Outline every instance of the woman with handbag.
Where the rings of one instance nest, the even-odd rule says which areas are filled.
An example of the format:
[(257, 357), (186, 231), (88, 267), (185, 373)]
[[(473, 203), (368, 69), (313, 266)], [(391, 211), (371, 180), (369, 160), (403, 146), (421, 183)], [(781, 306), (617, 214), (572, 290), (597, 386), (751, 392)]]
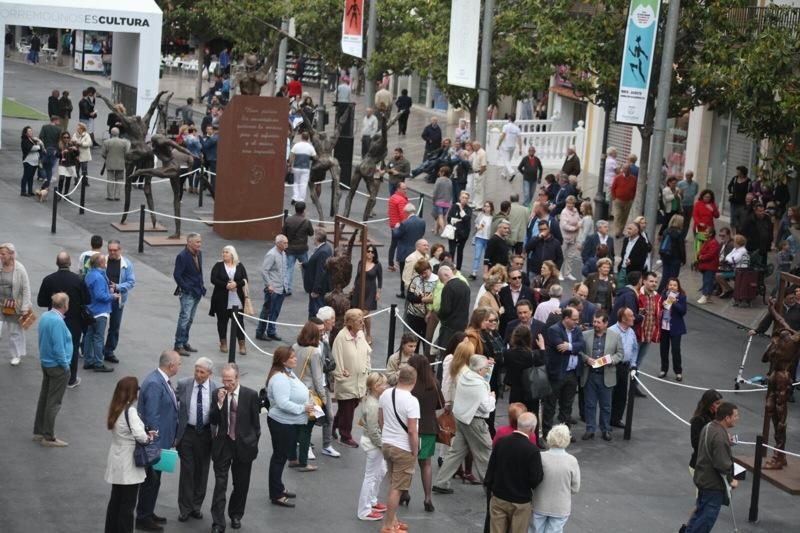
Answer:
[[(464, 247), (469, 238), (471, 230), (472, 209), (469, 204), (470, 195), (464, 190), (460, 195), (459, 202), (451, 206), (447, 214), (446, 219), (448, 225), (453, 226), (454, 230), (451, 235), (445, 235), (443, 231), (442, 236), (448, 238), (449, 244), (449, 252), (456, 264), (456, 268), (460, 271), (462, 267)], [(445, 231), (449, 231), (446, 226)]]
[[(297, 368), (300, 368), (299, 380), (309, 389), (313, 402), (321, 407), (326, 404), (327, 394), (324, 378), (322, 356), (319, 346), (320, 340), (320, 332), (318, 327), (314, 322), (308, 321), (302, 328), (292, 349), (296, 353), (297, 363)], [(310, 443), (312, 431), (316, 423), (316, 419), (310, 419), (307, 424), (297, 426), (297, 447), (292, 447), (288, 456), (290, 468), (296, 468), (301, 472), (311, 472), (317, 470), (316, 466), (308, 464), (308, 459), (314, 457), (310, 452)]]
[[(373, 244), (369, 244), (365, 252), (366, 258), (364, 262), (365, 278), (365, 289), (364, 304), (362, 310), (366, 316), (368, 312), (377, 310), (378, 301), (380, 300), (383, 280), (382, 271), (382, 267), (379, 261), (377, 249)], [(363, 262), (359, 261), (355, 279), (351, 296), (351, 307), (359, 307), (359, 302), (361, 291), (362, 278), (361, 274)], [(365, 332), (368, 344), (372, 344), (371, 329), (371, 323), (370, 319), (365, 317)]]
[(528, 369), (545, 365), (545, 359), (544, 355), (545, 345), (542, 335), (538, 335), (536, 341), (536, 349), (532, 351), (533, 341), (530, 327), (525, 324), (520, 324), (511, 333), (510, 346), (504, 353), (504, 362), (506, 369), (506, 383), (510, 386), (509, 403), (521, 402), (525, 404), (528, 410), (534, 413), (538, 413), (539, 399), (533, 400), (529, 390), (526, 390), (523, 375)]
[(332, 351), (336, 364), (336, 368), (333, 373), (335, 381), (334, 389), (338, 406), (337, 412), (334, 418), (333, 430), (335, 439), (337, 430), (341, 443), (352, 448), (357, 448), (358, 444), (352, 439), (352, 428), (354, 413), (360, 401), (366, 394), (366, 380), (370, 366), (372, 349), (366, 341), (363, 331), (364, 324), (363, 311), (351, 308), (346, 311), (344, 319), (344, 326), (336, 336), (333, 344)]
[(665, 378), (669, 369), (669, 356), (671, 348), (673, 367), (676, 381), (682, 381), (681, 337), (687, 333), (686, 323), (684, 318), (687, 311), (687, 300), (686, 295), (677, 278), (670, 278), (666, 285), (666, 289), (662, 294), (662, 305), (664, 309), (661, 320), (660, 352), (661, 358), (661, 370), (659, 374), (659, 378)]
[[(211, 299), (209, 315), (217, 317), (217, 327), (219, 339), (219, 350), (223, 353), (228, 353), (227, 332), (228, 324), (231, 320), (234, 307), (238, 307), (240, 311), (244, 311), (245, 304), (248, 297), (245, 293), (245, 287), (248, 279), (247, 272), (243, 264), (239, 262), (238, 254), (232, 245), (223, 246), (222, 255), (222, 260), (216, 263), (211, 271), (210, 280), (214, 287)], [(237, 317), (239, 323), (236, 333), (240, 355), (247, 354), (243, 327), (244, 325), (241, 317)]]
[(297, 431), (299, 426), (305, 426), (314, 411), (314, 404), (310, 401), (309, 390), (295, 374), (294, 370), (297, 366), (297, 356), (290, 346), (280, 346), (275, 351), (271, 368), (267, 377), (266, 388), (270, 407), (267, 420), (270, 432), (273, 452), (270, 461), (268, 479), (269, 497), (272, 504), (293, 509), (296, 505), (290, 501), (295, 495), (286, 491), (282, 478), (284, 468), (292, 449), (297, 447)]
[(613, 263), (609, 258), (605, 257), (597, 260), (597, 272), (591, 274), (585, 278), (584, 283), (587, 287), (588, 291), (587, 301), (599, 306), (607, 312), (610, 312), (613, 306), (613, 299), (616, 289), (616, 281), (611, 274)]
[(22, 131), (21, 142), (23, 165), (23, 174), (21, 182), (21, 196), (25, 197), (33, 195), (33, 179), (39, 166), (40, 158), (43, 152), (43, 144), (38, 138), (34, 136), (32, 126), (25, 126)]
[(78, 125), (75, 133), (73, 134), (72, 141), (79, 149), (79, 154), (78, 158), (80, 169), (80, 174), (85, 180), (88, 173), (88, 163), (92, 160), (91, 151), (93, 140), (85, 124), (81, 122)]
[(72, 180), (74, 177), (77, 183), (77, 171), (79, 152), (79, 148), (72, 141), (69, 132), (63, 131), (61, 135), (58, 147), (58, 177), (58, 191), (64, 194), (69, 193)]
[(107, 508), (105, 527), (105, 533), (128, 533), (133, 531), (134, 521), (134, 513), (139, 487), (146, 477), (145, 468), (136, 466), (134, 459), (135, 443), (145, 444), (151, 441), (153, 432), (147, 433), (137, 410), (136, 403), (140, 386), (136, 377), (129, 376), (121, 379), (116, 385), (109, 408), (106, 428), (112, 431), (112, 440), (108, 455), (105, 480), (112, 485), (111, 494)]
[(372, 372), (367, 379), (367, 387), (368, 393), (364, 400), (359, 425), (364, 429), (359, 443), (366, 454), (366, 463), (364, 476), (358, 502), (357, 516), (360, 520), (371, 521), (383, 520), (387, 505), (378, 502), (378, 495), (382, 481), (386, 474), (387, 468), (382, 451), (381, 427), (379, 421), (379, 397), (388, 386), (387, 380), (383, 374)]
[(452, 191), (453, 184), (450, 178), (450, 168), (447, 166), (442, 166), (438, 171), (438, 176), (435, 183), (432, 196), (434, 205), (432, 211), (435, 222), (433, 233), (438, 236), (445, 227), (445, 215), (451, 207), (451, 202), (453, 194)]
[(11, 356), (10, 365), (15, 366), (20, 364), (22, 358), (26, 356), (26, 342), (25, 329), (21, 323), (27, 316), (32, 315), (32, 308), (30, 284), (26, 269), (16, 258), (16, 249), (12, 243), (2, 243), (0, 247), (0, 303), (2, 307), (2, 328), (11, 344)]

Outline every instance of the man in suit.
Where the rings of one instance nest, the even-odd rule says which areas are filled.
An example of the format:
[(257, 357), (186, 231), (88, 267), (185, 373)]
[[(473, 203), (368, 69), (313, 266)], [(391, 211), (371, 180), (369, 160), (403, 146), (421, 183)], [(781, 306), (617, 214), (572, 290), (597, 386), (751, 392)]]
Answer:
[[(600, 428), (602, 432), (602, 438), (607, 441), (611, 441), (611, 397), (612, 391), (617, 382), (616, 367), (623, 359), (623, 346), (618, 333), (608, 329), (608, 314), (600, 308), (595, 314), (593, 322), (593, 328), (583, 332), (584, 350), (581, 354), (583, 362), (586, 366), (581, 377), (581, 387), (584, 391), (584, 402), (586, 429), (582, 439), (587, 440), (594, 438), (596, 423), (596, 410), (599, 402), (600, 408)], [(595, 368), (596, 361), (607, 355), (611, 357), (611, 361), (602, 366)]]
[(537, 419), (533, 413), (522, 413), (517, 420), (517, 428), (512, 434), (498, 440), (490, 456), (484, 483), (490, 498), (489, 507), (490, 531), (501, 533), (527, 533), (532, 509), (532, 493), (541, 482), (544, 476), (539, 448), (530, 442), (530, 436), (535, 430)]
[[(424, 237), (425, 233), (426, 225), (423, 219), (416, 214), (416, 208), (412, 203), (407, 203), (403, 208), (406, 218), (396, 226), (392, 231), (392, 239), (397, 243), (397, 249), (396, 254), (398, 263), (403, 266), (403, 274), (405, 270), (405, 264), (406, 258), (414, 252), (416, 243)], [(403, 280), (401, 278), (401, 294), (404, 294), (405, 288)]]
[(615, 332), (619, 335), (621, 345), (623, 349), (623, 360), (616, 365), (616, 373), (615, 386), (612, 393), (611, 412), (611, 426), (624, 429), (625, 425), (621, 420), (626, 407), (628, 392), (629, 375), (631, 370), (638, 367), (638, 355), (639, 347), (634, 327), (636, 315), (632, 309), (624, 307), (619, 309), (616, 323), (609, 328), (609, 332)]
[(125, 180), (125, 169), (126, 163), (125, 156), (130, 150), (131, 145), (129, 140), (120, 138), (119, 136), (120, 132), (118, 127), (112, 127), (110, 131), (111, 137), (103, 142), (102, 156), (105, 160), (105, 167), (109, 182), (107, 185), (107, 195), (106, 200), (113, 201), (118, 201), (120, 198), (120, 191), (121, 185)]
[(609, 223), (604, 220), (598, 220), (595, 224), (596, 228), (596, 232), (588, 235), (582, 244), (581, 255), (583, 263), (587, 263), (591, 257), (595, 256), (597, 247), (601, 244), (605, 244), (608, 248), (608, 253), (607, 257), (613, 262), (615, 257), (614, 248), (614, 239), (609, 237)]
[(555, 423), (556, 407), (558, 407), (558, 421), (570, 425), (577, 423), (571, 416), (573, 403), (577, 390), (581, 372), (580, 355), (585, 349), (583, 337), (578, 326), (579, 314), (577, 310), (572, 307), (567, 307), (563, 310), (561, 321), (547, 329), (546, 338), (546, 367), (552, 390), (551, 395), (545, 400), (543, 427), (545, 435)]
[(183, 356), (188, 356), (197, 350), (189, 345), (189, 333), (198, 304), (206, 292), (204, 285), (202, 267), (202, 239), (199, 233), (189, 233), (186, 238), (187, 242), (185, 249), (180, 252), (176, 258), (173, 277), (177, 285), (175, 294), (179, 296), (180, 308), (174, 343), (174, 351)]
[(179, 513), (179, 521), (184, 522), (190, 518), (203, 519), (201, 508), (205, 497), (211, 456), (211, 435), (210, 416), (213, 392), (219, 388), (219, 384), (209, 378), (213, 372), (213, 363), (208, 357), (199, 357), (194, 366), (194, 377), (187, 377), (178, 381), (177, 396), (179, 401), (178, 426), (176, 437), (177, 448), (180, 458), (180, 472), (178, 501)]
[(532, 350), (536, 345), (536, 340), (539, 335), (545, 335), (546, 331), (545, 324), (537, 320), (533, 319), (534, 308), (532, 300), (520, 299), (515, 306), (517, 319), (510, 321), (506, 327), (504, 337), (506, 344), (510, 343), (511, 336), (515, 328), (521, 324), (525, 324), (529, 326), (532, 336)]
[(265, 341), (272, 340), (280, 342), (282, 338), (277, 335), (275, 323), (278, 319), (287, 290), (287, 256), (286, 251), (289, 244), (288, 238), (282, 234), (278, 234), (275, 238), (273, 247), (265, 254), (262, 266), (261, 275), (264, 282), (264, 303), (260, 312), (260, 321), (256, 328), (256, 339)]
[(213, 522), (212, 533), (222, 533), (225, 529), (225, 508), (229, 469), (232, 475), (233, 489), (228, 506), (228, 514), (233, 529), (240, 529), (249, 490), (252, 463), (258, 455), (258, 443), (261, 431), (259, 417), (260, 406), (257, 392), (239, 384), (239, 367), (234, 363), (228, 363), (222, 367), (222, 386), (214, 391), (210, 414), (210, 423), (215, 427), (211, 451), (214, 464), (215, 484), (211, 509)]
[[(148, 431), (155, 431), (155, 442), (161, 449), (171, 449), (174, 445), (178, 422), (178, 401), (170, 379), (178, 374), (181, 364), (180, 354), (173, 350), (166, 350), (160, 355), (158, 368), (151, 372), (141, 383), (137, 409)], [(136, 514), (136, 529), (146, 531), (163, 531), (161, 524), (166, 523), (167, 519), (159, 516), (154, 512), (160, 486), (161, 472), (146, 466), (146, 478), (140, 486)]]
[(327, 271), (326, 266), (327, 260), (333, 256), (333, 247), (327, 240), (327, 233), (325, 229), (321, 228), (316, 228), (314, 235), (314, 243), (315, 247), (307, 263), (303, 264), (303, 277), (304, 289), (309, 295), (309, 302), (308, 309), (310, 318), (316, 315), (320, 308), (325, 307), (324, 297), (331, 289), (330, 277)]
[(62, 251), (57, 256), (56, 263), (59, 270), (43, 278), (37, 297), (37, 304), (41, 307), (51, 308), (53, 295), (60, 292), (66, 293), (70, 303), (64, 317), (65, 323), (72, 337), (72, 358), (70, 362), (70, 377), (66, 388), (76, 388), (80, 383), (80, 379), (77, 375), (79, 356), (79, 346), (84, 325), (81, 310), (90, 303), (90, 297), (85, 284), (79, 275), (71, 271), (71, 259), (67, 252)]
[(499, 318), (499, 332), (505, 332), (509, 322), (517, 319), (516, 304), (522, 300), (533, 301), (533, 294), (530, 288), (523, 284), (523, 274), (521, 270), (512, 268), (509, 272), (509, 284), (500, 289), (498, 296), (500, 305), (503, 310)]
[[(589, 329), (593, 324), (595, 314), (598, 308), (594, 303), (588, 301), (588, 288), (583, 282), (577, 282), (573, 288), (573, 294), (571, 298), (562, 302), (562, 308), (571, 305), (579, 310), (579, 325), (582, 330)], [(575, 301), (580, 302), (579, 306), (574, 305)]]
[(440, 335), (437, 342), (437, 346), (447, 346), (451, 338), (456, 332), (465, 330), (467, 326), (471, 307), (470, 303), (470, 289), (468, 284), (455, 276), (452, 269), (448, 266), (443, 265), (439, 267), (438, 275), (440, 280), (444, 285), (441, 296), (441, 303), (438, 314), (440, 322)]

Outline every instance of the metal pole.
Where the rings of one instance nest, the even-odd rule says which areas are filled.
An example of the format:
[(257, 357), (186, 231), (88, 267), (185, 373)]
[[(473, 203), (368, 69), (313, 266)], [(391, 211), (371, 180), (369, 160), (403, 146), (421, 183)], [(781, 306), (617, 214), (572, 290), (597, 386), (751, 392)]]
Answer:
[(649, 162), (645, 200), (645, 215), (647, 219), (647, 232), (650, 242), (656, 242), (655, 238), (658, 207), (658, 196), (656, 192), (660, 186), (661, 164), (663, 156), (669, 105), (673, 63), (680, 10), (680, 0), (670, 0), (667, 20), (664, 33), (658, 89), (655, 109), (656, 107), (650, 158)]
[(208, 177), (205, 173), (205, 168), (201, 167), (200, 175), (204, 178), (199, 181), (198, 192), (198, 207), (203, 207), (203, 192), (205, 188), (205, 179)]
[(365, 95), (365, 107), (371, 107), (374, 105), (375, 93), (375, 82), (372, 69), (369, 62), (372, 60), (375, 50), (377, 29), (377, 0), (369, 0), (368, 26), (367, 29), (367, 45), (365, 81), (366, 86)]
[(489, 104), (489, 94), (491, 67), (492, 44), (493, 28), (493, 15), (495, 4), (495, 0), (484, 0), (484, 6), (481, 51), (479, 81), (478, 91), (479, 91), (476, 128), (477, 132), (476, 139), (484, 147), (486, 146), (487, 132), (487, 112)]
[(138, 249), (138, 253), (142, 254), (144, 250), (144, 245), (145, 211), (145, 204), (140, 204), (139, 221)]
[(84, 175), (81, 184), (80, 198), (79, 205), (80, 205), (79, 210), (79, 215), (83, 215), (84, 213), (86, 187), (88, 178)]
[(596, 220), (608, 220), (608, 215), (607, 206), (604, 189), (604, 181), (606, 162), (606, 155), (611, 118), (610, 120), (611, 109), (603, 108), (604, 112), (604, 119), (602, 145), (601, 163), (597, 183), (597, 188), (594, 203), (594, 211)]
[(762, 467), (762, 455), (761, 451), (763, 449), (763, 439), (762, 435), (756, 435), (756, 448), (754, 457), (753, 474), (753, 478), (751, 492), (751, 498), (748, 519), (749, 522), (756, 522), (758, 519), (758, 506), (759, 502), (760, 486)]
[(55, 194), (53, 196), (52, 208), (51, 231), (52, 235), (56, 233), (57, 213), (57, 209), (59, 197), (60, 192), (57, 187), (54, 187)]
[[(284, 37), (281, 41), (279, 46), (278, 61), (276, 76), (276, 83), (279, 89), (284, 85), (286, 76), (286, 62), (288, 47), (288, 38)], [(283, 18), (281, 25), (281, 30), (284, 32), (288, 32), (289, 28), (289, 19)]]
[(387, 361), (390, 356), (394, 353), (395, 339), (396, 325), (396, 314), (397, 304), (391, 304), (390, 313), (390, 318), (388, 338)]
[(629, 377), (627, 405), (626, 410), (626, 418), (623, 438), (626, 440), (630, 440), (631, 436), (635, 397), (635, 371), (630, 371), (628, 374)]
[(242, 320), (238, 306), (233, 306), (231, 310), (231, 325), (229, 337), (229, 342), (228, 363), (236, 363), (237, 338), (236, 334), (238, 328), (237, 321), (233, 317), (235, 316), (237, 320)]

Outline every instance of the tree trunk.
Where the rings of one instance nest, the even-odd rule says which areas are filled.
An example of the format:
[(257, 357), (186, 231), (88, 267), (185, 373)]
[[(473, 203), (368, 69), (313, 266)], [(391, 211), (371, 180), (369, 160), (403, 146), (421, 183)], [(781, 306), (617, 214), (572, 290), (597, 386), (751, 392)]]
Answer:
[(197, 76), (195, 82), (195, 99), (199, 104), (203, 93), (202, 89), (203, 83), (203, 66), (205, 58), (205, 48), (204, 43), (198, 43), (196, 47), (196, 58), (198, 62)]

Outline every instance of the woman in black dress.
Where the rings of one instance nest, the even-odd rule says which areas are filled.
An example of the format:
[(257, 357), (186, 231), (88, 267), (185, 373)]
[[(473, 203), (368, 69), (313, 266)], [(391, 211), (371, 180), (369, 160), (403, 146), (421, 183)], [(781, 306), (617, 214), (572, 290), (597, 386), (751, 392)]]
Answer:
[[(222, 260), (216, 263), (211, 271), (210, 280), (214, 288), (212, 295), (209, 315), (217, 317), (217, 326), (219, 337), (219, 348), (222, 353), (228, 353), (227, 334), (227, 328), (232, 316), (232, 308), (236, 306), (243, 311), (246, 298), (244, 288), (248, 278), (244, 265), (239, 262), (238, 254), (233, 246), (223, 246)], [(237, 317), (241, 328), (237, 328), (236, 334), (240, 354), (246, 354), (246, 347), (243, 328), (244, 324), (240, 317)]]
[(471, 227), (472, 208), (469, 205), (469, 193), (462, 191), (460, 195), (458, 203), (452, 205), (447, 214), (446, 219), (447, 224), (455, 225), (455, 239), (449, 239), (449, 252), (453, 259), (455, 259), (456, 268), (460, 271), (462, 266), (463, 258), (463, 252), (465, 245), (469, 238)]
[(506, 370), (506, 384), (510, 386), (509, 403), (520, 402), (525, 404), (529, 411), (538, 414), (538, 402), (531, 401), (530, 394), (523, 385), (522, 374), (528, 368), (541, 366), (545, 364), (544, 352), (545, 344), (541, 334), (536, 337), (536, 349), (531, 349), (534, 345), (531, 330), (526, 324), (520, 324), (513, 330), (510, 341), (510, 347), (504, 351), (504, 362)]
[[(371, 329), (371, 321), (366, 316), (368, 312), (377, 310), (377, 303), (381, 296), (382, 282), (382, 268), (379, 259), (376, 247), (371, 244), (366, 248), (365, 271), (366, 278), (364, 303), (363, 307), (366, 338), (369, 344), (372, 344)], [(362, 262), (359, 261), (358, 267), (351, 297), (351, 303), (352, 307), (358, 307), (361, 288), (361, 281)]]
[[(490, 390), (495, 393), (498, 398), (502, 398), (502, 393), (500, 376), (504, 369), (504, 353), (505, 343), (499, 332), (499, 315), (494, 309), (489, 309), (484, 319), (481, 324), (480, 336), (483, 347), (483, 355), (492, 360), (494, 364), (490, 381)], [(492, 411), (487, 420), (489, 428), (490, 434), (494, 439), (495, 431), (494, 420), (496, 411)]]

